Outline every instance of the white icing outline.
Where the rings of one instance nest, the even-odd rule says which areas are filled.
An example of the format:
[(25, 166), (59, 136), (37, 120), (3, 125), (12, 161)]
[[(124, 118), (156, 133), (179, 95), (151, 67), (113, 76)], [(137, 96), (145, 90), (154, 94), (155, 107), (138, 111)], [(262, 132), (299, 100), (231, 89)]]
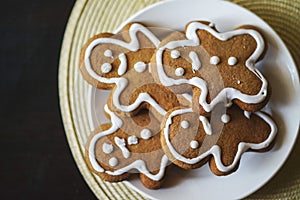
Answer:
[[(250, 29), (237, 29), (232, 31), (221, 33), (216, 32), (215, 30), (208, 26), (199, 22), (192, 22), (187, 26), (186, 33), (187, 40), (171, 41), (164, 46), (158, 49), (156, 55), (157, 72), (160, 82), (165, 86), (171, 86), (176, 85), (189, 84), (197, 87), (201, 90), (201, 94), (199, 98), (199, 104), (203, 107), (206, 112), (210, 112), (213, 108), (225, 98), (230, 102), (234, 99), (238, 99), (245, 103), (249, 103), (253, 104), (262, 102), (266, 98), (267, 94), (267, 89), (268, 83), (259, 70), (254, 67), (254, 64), (258, 59), (263, 52), (264, 48), (264, 41), (261, 35), (257, 31)], [(198, 77), (194, 77), (190, 79), (174, 79), (167, 76), (164, 70), (162, 59), (163, 52), (167, 49), (174, 49), (178, 47), (184, 47), (188, 46), (193, 47), (200, 45), (200, 41), (197, 35), (197, 30), (204, 30), (215, 36), (219, 40), (225, 41), (235, 36), (239, 35), (248, 34), (252, 36), (255, 40), (257, 44), (257, 47), (251, 56), (246, 60), (245, 64), (248, 69), (252, 72), (262, 81), (262, 85), (259, 92), (254, 95), (249, 95), (243, 93), (237, 89), (229, 87), (227, 88), (223, 88), (215, 98), (209, 103), (206, 102), (207, 97), (208, 93), (207, 85), (206, 81)]]
[(218, 169), (223, 172), (227, 172), (234, 169), (238, 163), (243, 153), (249, 149), (259, 150), (268, 147), (275, 137), (277, 132), (277, 127), (274, 121), (267, 115), (262, 112), (258, 111), (253, 113), (265, 121), (270, 127), (271, 131), (267, 139), (261, 143), (257, 144), (251, 143), (240, 142), (238, 146), (238, 150), (235, 156), (234, 160), (231, 165), (224, 166), (221, 160), (221, 150), (218, 145), (214, 145), (207, 151), (197, 157), (193, 158), (187, 158), (182, 155), (178, 153), (172, 145), (169, 139), (169, 127), (172, 123), (172, 118), (177, 115), (181, 115), (185, 113), (193, 112), (191, 108), (186, 109), (181, 109), (173, 111), (168, 117), (166, 121), (165, 126), (163, 130), (164, 138), (171, 154), (178, 160), (185, 163), (193, 165), (199, 162), (206, 157), (210, 155), (214, 157), (215, 162)]
[(96, 159), (95, 154), (95, 150), (96, 142), (101, 138), (111, 134), (118, 130), (118, 129), (122, 127), (123, 123), (121, 119), (116, 116), (117, 115), (108, 109), (107, 103), (104, 107), (105, 112), (110, 116), (112, 122), (112, 126), (107, 130), (97, 133), (93, 136), (89, 144), (88, 150), (89, 152), (89, 160), (94, 170), (98, 172), (105, 173), (115, 176), (120, 175), (133, 169), (137, 170), (141, 173), (145, 175), (149, 178), (153, 180), (158, 181), (162, 179), (164, 175), (166, 167), (168, 164), (168, 159), (166, 155), (163, 155), (161, 160), (160, 169), (158, 173), (156, 174), (151, 174), (147, 168), (145, 161), (141, 160), (137, 160), (127, 166), (122, 168), (115, 171), (111, 171), (105, 170), (100, 166)]
[[(121, 104), (119, 99), (120, 95), (126, 87), (128, 83), (128, 79), (123, 77), (111, 78), (106, 78), (101, 76), (94, 71), (91, 65), (90, 58), (91, 53), (94, 48), (98, 45), (103, 44), (110, 44), (117, 45), (134, 52), (138, 51), (140, 47), (139, 41), (137, 37), (137, 33), (140, 32), (144, 34), (157, 48), (160, 42), (160, 41), (150, 30), (138, 23), (135, 23), (130, 26), (129, 35), (131, 39), (128, 43), (124, 41), (113, 38), (98, 38), (92, 41), (88, 46), (85, 52), (84, 57), (84, 61), (85, 67), (88, 73), (91, 77), (99, 82), (107, 84), (116, 84), (116, 89), (114, 93), (112, 98), (113, 102), (117, 109), (124, 112), (130, 112), (138, 108), (141, 103), (146, 102), (156, 109), (161, 115), (165, 115), (166, 111), (147, 93), (140, 93), (136, 100), (130, 105), (126, 106)], [(127, 59), (125, 54), (122, 53), (119, 55), (120, 65), (118, 69), (118, 73), (120, 76), (126, 73), (127, 67)]]

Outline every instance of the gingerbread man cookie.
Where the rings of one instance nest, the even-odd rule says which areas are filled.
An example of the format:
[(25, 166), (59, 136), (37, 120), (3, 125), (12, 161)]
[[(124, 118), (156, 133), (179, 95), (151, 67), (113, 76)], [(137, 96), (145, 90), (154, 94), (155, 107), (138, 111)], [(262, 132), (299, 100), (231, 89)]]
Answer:
[(157, 65), (152, 69), (154, 78), (164, 85), (170, 87), (176, 87), (176, 91), (182, 93), (186, 92), (186, 85), (190, 85), (197, 89), (193, 91), (195, 99), (192, 105), (197, 107), (201, 115), (212, 111), (214, 106), (222, 101), (229, 105), (232, 101), (244, 110), (253, 112), (260, 109), (266, 104), (270, 94), (270, 89), (267, 81), (259, 70), (255, 67), (255, 63), (262, 58), (265, 48), (265, 43), (263, 38), (259, 32), (253, 27), (247, 26), (243, 26), (231, 31), (219, 33), (211, 23), (194, 21), (189, 23), (186, 27), (184, 38), (181, 32), (175, 32), (168, 37), (158, 49), (154, 58)]
[[(277, 132), (277, 126), (270, 116), (260, 111), (252, 113), (241, 110), (238, 106), (234, 105), (227, 109), (219, 109), (220, 112), (214, 112), (214, 114), (208, 117), (202, 116), (195, 112), (191, 108), (181, 109), (175, 109), (166, 115), (165, 126), (162, 132), (161, 137), (162, 145), (166, 154), (172, 162), (181, 167), (187, 169), (196, 168), (201, 166), (209, 160), (211, 171), (217, 175), (226, 175), (235, 171), (238, 167), (240, 159), (243, 153), (248, 150), (257, 151), (266, 151), (273, 143), (275, 137)], [(220, 103), (217, 107), (222, 106)]]
[(97, 35), (89, 40), (83, 48), (81, 54), (81, 63), (80, 68), (85, 79), (96, 88), (103, 89), (113, 89), (108, 101), (109, 109), (122, 115), (127, 115), (132, 116), (144, 108), (151, 109), (155, 116), (161, 117), (171, 108), (179, 105), (176, 95), (171, 90), (160, 84), (154, 81), (148, 67), (151, 58), (160, 42), (160, 40), (146, 27), (139, 23), (129, 23), (119, 34), (115, 34), (104, 33)]
[[(104, 180), (111, 182), (121, 181), (128, 178), (135, 171), (140, 174), (140, 178), (145, 187), (152, 189), (160, 188), (161, 184), (162, 184), (166, 168), (169, 163), (168, 159), (165, 155), (161, 147), (160, 138), (160, 122), (155, 119), (150, 112), (144, 110), (137, 115), (131, 118), (126, 117), (120, 118), (113, 112), (109, 110), (107, 104), (104, 109), (111, 119), (111, 124), (102, 124), (96, 129), (90, 137), (87, 143), (86, 156), (86, 160), (91, 170), (98, 175)], [(131, 124), (136, 123), (135, 129), (132, 129)]]

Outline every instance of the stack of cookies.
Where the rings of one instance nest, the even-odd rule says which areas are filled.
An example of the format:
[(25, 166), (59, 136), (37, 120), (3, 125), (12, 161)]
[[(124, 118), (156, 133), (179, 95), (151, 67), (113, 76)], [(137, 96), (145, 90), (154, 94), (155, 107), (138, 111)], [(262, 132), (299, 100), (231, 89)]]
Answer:
[(275, 123), (269, 115), (260, 111), (268, 102), (270, 95), (270, 86), (260, 71), (255, 67), (255, 63), (262, 58), (266, 49), (264, 39), (254, 26), (243, 26), (228, 32), (219, 33), (212, 22), (192, 21), (186, 25), (185, 32), (173, 31), (162, 38), (157, 37), (157, 31), (146, 27), (140, 23), (129, 23), (119, 34), (102, 33), (91, 38), (82, 49), (80, 59), (80, 69), (85, 80), (97, 89), (112, 90), (104, 108), (106, 116), (112, 121), (108, 124), (102, 124), (91, 133), (86, 148), (86, 160), (91, 170), (104, 180), (112, 182), (121, 181), (128, 178), (132, 173), (139, 173), (141, 181), (147, 188), (156, 189), (161, 187), (167, 167), (172, 163), (184, 169), (191, 169), (198, 168), (208, 162), (213, 173), (217, 175), (226, 175), (235, 171), (238, 167), (241, 156), (246, 151), (266, 151), (272, 146), (277, 130)]

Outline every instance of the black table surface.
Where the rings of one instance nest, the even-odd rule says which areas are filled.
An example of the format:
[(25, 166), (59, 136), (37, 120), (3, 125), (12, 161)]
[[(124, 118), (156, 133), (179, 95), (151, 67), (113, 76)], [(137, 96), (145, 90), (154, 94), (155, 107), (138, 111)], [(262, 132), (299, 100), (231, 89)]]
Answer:
[(81, 175), (71, 154), (65, 134), (60, 113), (58, 93), (58, 69), (60, 50), (65, 28), (75, 0), (10, 0), (1, 2), (0, 7), (0, 58), (1, 73), (0, 84), (0, 111), (1, 115), (0, 124), (0, 199), (96, 199)]

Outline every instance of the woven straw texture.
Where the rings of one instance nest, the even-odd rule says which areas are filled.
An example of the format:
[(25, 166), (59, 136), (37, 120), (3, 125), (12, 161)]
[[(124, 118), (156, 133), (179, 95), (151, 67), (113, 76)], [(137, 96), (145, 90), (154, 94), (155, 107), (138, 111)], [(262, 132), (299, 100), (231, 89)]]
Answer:
[[(106, 31), (112, 32), (125, 20), (135, 13), (143, 8), (159, 1), (160, 0), (78, 0), (74, 7), (67, 26), (61, 52), (59, 74), (59, 86), (61, 110), (66, 133), (74, 158), (83, 176), (91, 189), (99, 199), (144, 199), (142, 195), (130, 189), (123, 183), (110, 183), (104, 182), (89, 171), (83, 158), (84, 152), (84, 146), (87, 136), (79, 133), (89, 133), (90, 128), (87, 121), (87, 114), (85, 108), (85, 98), (88, 86), (81, 76), (78, 67), (80, 47), (89, 38), (97, 33)], [(231, 1), (250, 10), (255, 13), (268, 23), (280, 36), (289, 49), (299, 69), (300, 63), (300, 0), (233, 0)], [(300, 154), (300, 145), (299, 138), (291, 155), (285, 164), (275, 177), (259, 190), (246, 199), (300, 199), (300, 160), (298, 155)]]

